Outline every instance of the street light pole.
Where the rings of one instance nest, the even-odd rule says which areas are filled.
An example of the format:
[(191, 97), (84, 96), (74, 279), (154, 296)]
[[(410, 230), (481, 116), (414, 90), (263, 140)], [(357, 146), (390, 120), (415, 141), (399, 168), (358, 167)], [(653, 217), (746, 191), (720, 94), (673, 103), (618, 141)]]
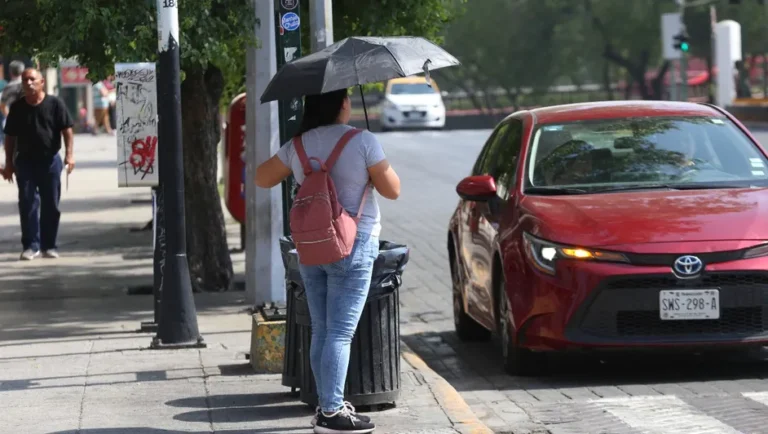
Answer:
[(311, 51), (316, 52), (328, 47), (334, 43), (333, 30), (333, 23), (332, 0), (310, 0), (310, 7)]
[(184, 348), (206, 346), (199, 333), (186, 250), (186, 229), (185, 225), (183, 153), (181, 135), (181, 108), (178, 0), (157, 0), (159, 57), (158, 68), (158, 141), (160, 148), (161, 186), (163, 190), (166, 243), (166, 255), (162, 279), (161, 312), (157, 336), (153, 340), (151, 348)]
[[(688, 86), (687, 61), (687, 50), (681, 50), (680, 57), (680, 74), (681, 78), (680, 99), (685, 102), (689, 101), (688, 100), (687, 94)], [(684, 20), (686, 4), (686, 0), (678, 0), (680, 9), (680, 17), (682, 32), (687, 35), (686, 28)]]

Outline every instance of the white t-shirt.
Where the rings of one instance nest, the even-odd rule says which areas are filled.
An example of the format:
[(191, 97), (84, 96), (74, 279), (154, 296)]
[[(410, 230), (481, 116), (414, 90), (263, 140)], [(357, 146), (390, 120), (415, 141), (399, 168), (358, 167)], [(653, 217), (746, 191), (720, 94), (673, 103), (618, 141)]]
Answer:
[[(339, 202), (344, 209), (353, 216), (357, 215), (364, 190), (369, 182), (368, 168), (384, 160), (386, 157), (382, 147), (376, 136), (366, 129), (357, 134), (347, 143), (332, 169), (330, 174), (336, 188)], [(326, 160), (341, 137), (353, 127), (347, 125), (335, 124), (316, 128), (302, 134), (302, 141), (307, 157), (318, 157), (322, 162)], [(358, 226), (358, 231), (378, 237), (381, 230), (379, 207), (371, 185)], [(277, 156), (287, 166), (291, 168), (297, 183), (301, 184), (304, 180), (303, 169), (291, 140), (278, 151)], [(320, 170), (317, 161), (311, 161), (314, 170)]]

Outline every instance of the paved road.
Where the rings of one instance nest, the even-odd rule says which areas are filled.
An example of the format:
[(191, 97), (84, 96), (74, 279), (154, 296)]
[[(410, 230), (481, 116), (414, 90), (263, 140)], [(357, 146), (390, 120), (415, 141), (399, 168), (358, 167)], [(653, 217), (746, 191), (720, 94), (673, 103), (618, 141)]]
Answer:
[[(465, 344), (458, 341), (453, 331), (449, 272), (446, 251), (446, 224), (456, 204), (455, 185), (470, 169), (489, 131), (452, 131), (380, 134), (380, 138), (390, 159), (402, 178), (404, 191), (397, 202), (381, 201), (385, 227), (382, 236), (393, 241), (404, 242), (413, 248), (402, 294), (402, 333), (406, 340), (432, 367), (454, 385), (480, 418), (498, 433), (628, 433), (698, 434), (703, 433), (768, 433), (768, 375), (762, 354), (735, 358), (686, 356), (666, 357), (615, 357), (609, 360), (579, 359), (560, 359), (554, 374), (547, 377), (531, 378), (511, 377), (503, 373), (498, 350), (491, 344)], [(768, 144), (768, 132), (758, 132), (758, 139)]]

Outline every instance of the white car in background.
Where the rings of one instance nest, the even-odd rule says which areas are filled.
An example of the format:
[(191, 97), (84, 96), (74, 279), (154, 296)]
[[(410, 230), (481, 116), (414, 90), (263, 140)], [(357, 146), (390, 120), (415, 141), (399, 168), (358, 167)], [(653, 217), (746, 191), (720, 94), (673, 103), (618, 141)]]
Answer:
[(436, 82), (432, 78), (430, 86), (424, 77), (413, 77), (399, 78), (388, 81), (385, 91), (384, 99), (382, 103), (380, 118), (381, 126), (383, 131), (402, 128), (419, 128), (442, 129), (445, 125), (446, 109)]

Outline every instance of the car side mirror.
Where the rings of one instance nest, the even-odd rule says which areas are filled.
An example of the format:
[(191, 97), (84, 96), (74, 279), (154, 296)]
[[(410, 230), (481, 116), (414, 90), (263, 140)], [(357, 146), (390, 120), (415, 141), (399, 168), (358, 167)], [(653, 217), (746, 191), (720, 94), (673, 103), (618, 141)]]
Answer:
[(460, 197), (465, 200), (478, 202), (487, 201), (496, 196), (497, 191), (495, 181), (492, 176), (486, 175), (480, 175), (476, 176), (470, 176), (463, 179), (458, 185), (456, 190)]

